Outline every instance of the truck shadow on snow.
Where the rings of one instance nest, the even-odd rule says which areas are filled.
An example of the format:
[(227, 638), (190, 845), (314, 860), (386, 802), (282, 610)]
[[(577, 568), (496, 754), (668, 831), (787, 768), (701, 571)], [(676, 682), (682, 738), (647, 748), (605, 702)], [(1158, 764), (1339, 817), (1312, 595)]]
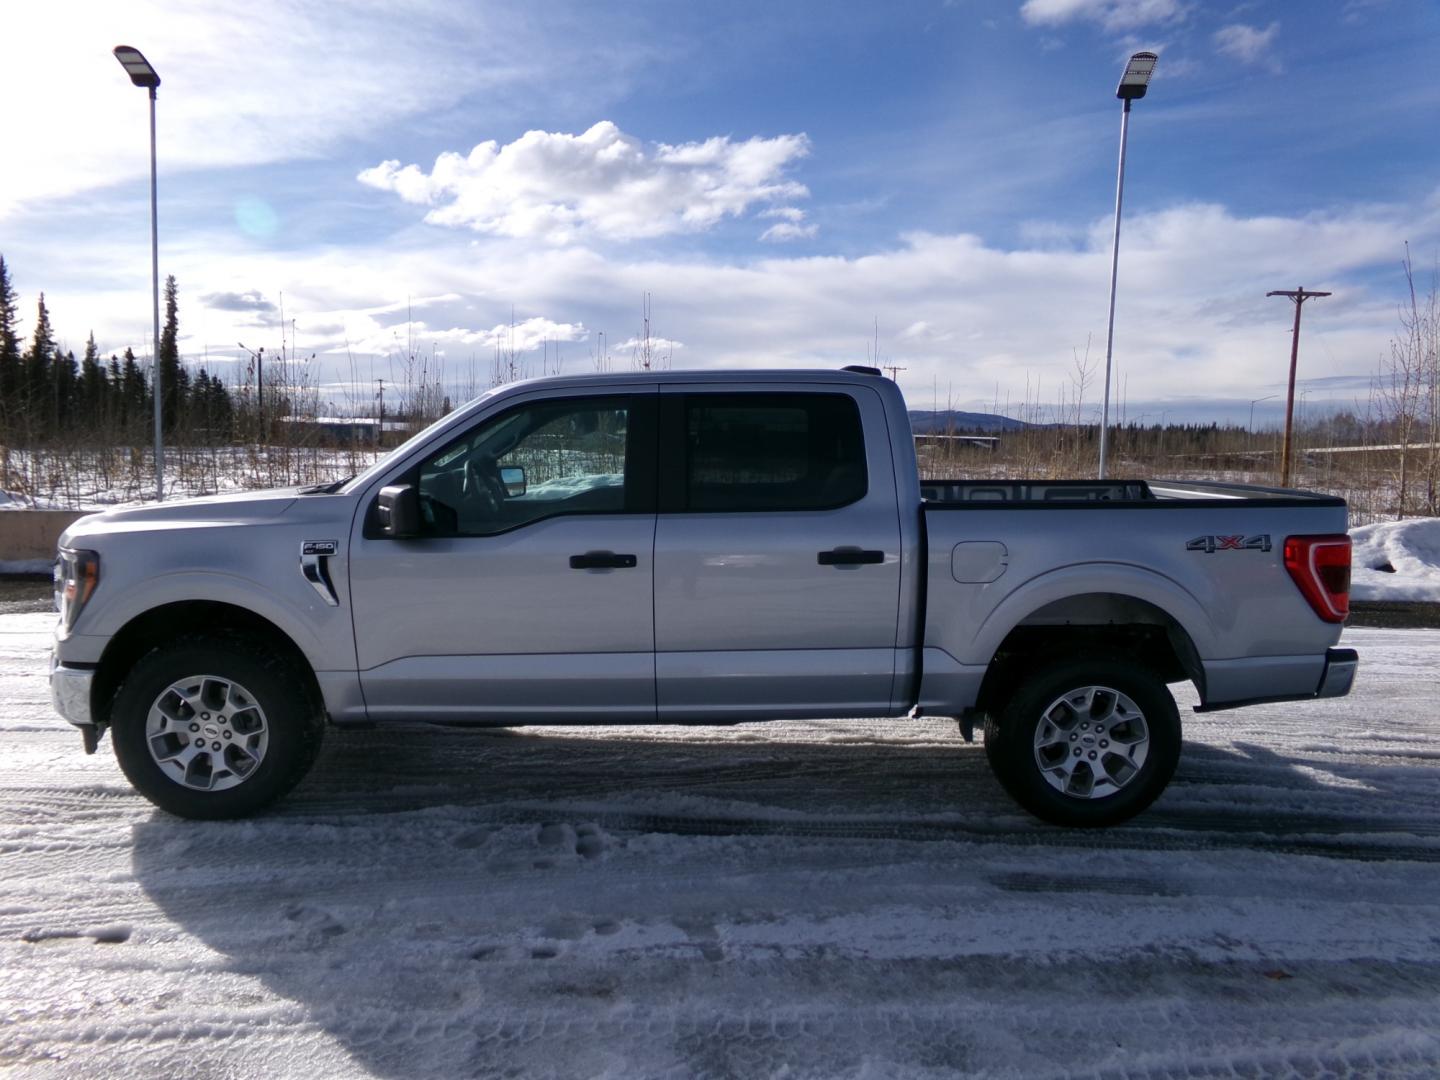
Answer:
[[(1402, 845), (1398, 832), (1435, 835), (1438, 819), (1411, 820), (1412, 788), (1440, 775), (1433, 763), (1396, 769), (1285, 758), (1263, 747), (1186, 745), (1176, 782), (1156, 806), (1129, 825), (1095, 832), (1045, 826), (1017, 810), (990, 776), (981, 747), (940, 741), (940, 728), (912, 742), (816, 725), (802, 741), (766, 738), (763, 730), (657, 735), (644, 729), (483, 731), (399, 729), (334, 734), (314, 772), (289, 799), (265, 816), (234, 823), (186, 823), (158, 812), (133, 827), (133, 870), (141, 887), (175, 925), (225, 956), (225, 971), (256, 977), (376, 1075), (615, 1072), (744, 1075), (750, 1020), (780, 1006), (834, 1001), (848, 979), (872, 987), (883, 968), (845, 954), (848, 918), (877, 918), (916, 902), (967, 909), (979, 897), (1020, 894), (1058, 909), (1082, 893), (1124, 898), (1119, 906), (1190, 894), (1195, 853), (1223, 849), (1353, 859), (1423, 857), (1434, 850)], [(835, 919), (829, 938), (800, 949), (738, 947), (727, 929), (741, 922)], [(960, 954), (913, 962), (970, 994), (975, 984), (1007, 979), (1003, 962)], [(806, 1037), (770, 1045), (761, 1071), (805, 1065)], [(869, 1052), (861, 1031), (826, 1031), (827, 1051)], [(729, 1013), (677, 1011), (673, 1003), (719, 992)], [(941, 1063), (967, 1068), (963, 1045)], [(895, 1060), (902, 1071), (924, 1062)]]

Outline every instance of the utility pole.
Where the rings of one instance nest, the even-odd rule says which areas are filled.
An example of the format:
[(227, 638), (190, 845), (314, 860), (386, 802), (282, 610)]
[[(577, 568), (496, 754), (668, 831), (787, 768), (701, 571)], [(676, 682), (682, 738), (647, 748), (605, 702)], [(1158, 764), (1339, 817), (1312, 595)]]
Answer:
[(264, 346), (252, 351), (242, 342), (237, 342), (238, 346), (250, 355), (256, 371), (257, 391), (256, 411), (257, 415), (257, 444), (263, 444), (266, 436), (263, 389), (263, 360)]
[(379, 417), (375, 441), (375, 445), (377, 449), (382, 445), (383, 435), (384, 413), (384, 378), (377, 379), (379, 386), (379, 391), (377, 395), (379, 403)]
[(1331, 292), (1308, 291), (1302, 286), (1294, 291), (1278, 290), (1267, 292), (1267, 297), (1282, 296), (1292, 299), (1295, 309), (1287, 392), (1286, 418), (1282, 451), (1280, 487), (1289, 487), (1291, 472), (1294, 397), (1302, 306), (1307, 299), (1331, 296)]
[(892, 381), (898, 381), (898, 372), (901, 371), (908, 370), (908, 368), (903, 366), (889, 365), (883, 365), (883, 369), (890, 372), (891, 374)]

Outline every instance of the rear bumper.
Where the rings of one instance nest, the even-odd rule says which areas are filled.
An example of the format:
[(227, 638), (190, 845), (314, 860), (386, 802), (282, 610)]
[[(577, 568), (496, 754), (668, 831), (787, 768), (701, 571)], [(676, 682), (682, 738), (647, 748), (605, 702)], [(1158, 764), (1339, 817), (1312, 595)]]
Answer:
[[(1280, 657), (1241, 661), (1230, 661), (1206, 665), (1208, 687), (1213, 693), (1194, 711), (1208, 712), (1266, 703), (1298, 701), (1345, 696), (1350, 692), (1358, 665), (1358, 653), (1353, 649), (1332, 647), (1321, 657)], [(1214, 692), (1221, 684), (1231, 689), (1222, 700), (1214, 700)], [(1242, 686), (1246, 692), (1234, 693)], [(1212, 678), (1212, 673), (1224, 678)]]
[(1358, 665), (1358, 654), (1355, 649), (1341, 648), (1331, 648), (1327, 650), (1325, 668), (1315, 696), (1321, 698), (1345, 696), (1350, 692)]
[(94, 669), (69, 667), (60, 663), (52, 653), (50, 665), (49, 681), (53, 706), (60, 716), (72, 724), (81, 727), (89, 727), (94, 725), (91, 704), (91, 695), (95, 673)]

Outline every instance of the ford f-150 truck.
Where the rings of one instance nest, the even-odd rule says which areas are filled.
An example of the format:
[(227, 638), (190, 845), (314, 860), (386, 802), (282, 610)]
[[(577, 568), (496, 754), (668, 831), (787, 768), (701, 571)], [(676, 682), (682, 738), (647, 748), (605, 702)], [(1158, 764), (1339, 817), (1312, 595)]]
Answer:
[(1030, 812), (1055, 823), (1098, 826), (1130, 818), (1160, 795), (1178, 763), (1182, 726), (1167, 683), (1192, 681), (1204, 710), (1347, 694), (1358, 657), (1336, 646), (1348, 607), (1350, 551), (1343, 500), (1284, 489), (1157, 481), (920, 481), (907, 409), (897, 386), (871, 370), (650, 372), (548, 378), (501, 386), (448, 415), (354, 478), (325, 486), (188, 500), (85, 516), (63, 534), (56, 569), (58, 617), (50, 679), (57, 711), (82, 730), (89, 751), (108, 727), (122, 771), (156, 805), (187, 818), (247, 815), (288, 792), (312, 766), (327, 724), (723, 724), (771, 719), (936, 715), (958, 718), (964, 737), (983, 724), (985, 752), (1003, 786)]

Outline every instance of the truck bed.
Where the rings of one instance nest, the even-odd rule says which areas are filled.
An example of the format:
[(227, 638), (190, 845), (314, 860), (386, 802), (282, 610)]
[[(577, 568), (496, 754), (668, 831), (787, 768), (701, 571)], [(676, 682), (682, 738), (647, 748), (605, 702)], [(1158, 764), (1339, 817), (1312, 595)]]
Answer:
[(926, 509), (975, 509), (993, 505), (1013, 509), (1105, 504), (1130, 508), (1214, 508), (1219, 501), (1242, 501), (1247, 507), (1320, 506), (1345, 506), (1344, 501), (1337, 497), (1291, 489), (1208, 481), (1166, 480), (1004, 480), (947, 479), (921, 481), (921, 496)]

